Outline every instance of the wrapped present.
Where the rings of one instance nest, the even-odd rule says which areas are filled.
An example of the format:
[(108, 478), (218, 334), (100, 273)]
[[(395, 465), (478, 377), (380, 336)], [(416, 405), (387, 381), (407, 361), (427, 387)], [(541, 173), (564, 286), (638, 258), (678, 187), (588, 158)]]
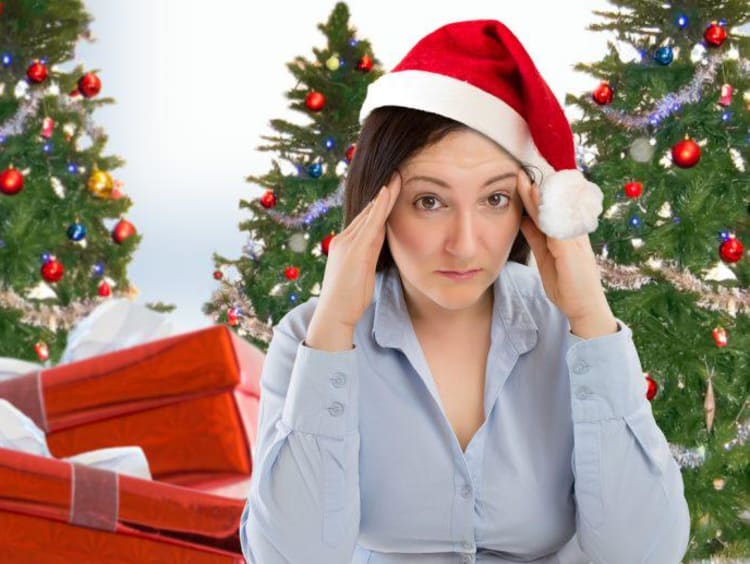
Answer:
[[(97, 310), (71, 332), (70, 346), (66, 351), (67, 362), (0, 381), (0, 395), (26, 414), (45, 432), (48, 447), (53, 457), (62, 458), (93, 450), (124, 445), (138, 445), (144, 450), (153, 479), (240, 498), (245, 498), (252, 468), (251, 456), (256, 434), (263, 353), (222, 325), (174, 335), (154, 312), (147, 318), (142, 307), (126, 303), (119, 307)], [(138, 327), (138, 339), (124, 339), (123, 333)], [(156, 333), (144, 329), (150, 322)], [(105, 339), (114, 339), (121, 344), (116, 346)], [(148, 341), (154, 333), (161, 337)], [(129, 345), (122, 349), (121, 340)]]
[(44, 554), (56, 562), (139, 562), (243, 563), (238, 532), (244, 501), (210, 494), (169, 484), (141, 479), (83, 465), (0, 448), (0, 561), (7, 563), (40, 562)]

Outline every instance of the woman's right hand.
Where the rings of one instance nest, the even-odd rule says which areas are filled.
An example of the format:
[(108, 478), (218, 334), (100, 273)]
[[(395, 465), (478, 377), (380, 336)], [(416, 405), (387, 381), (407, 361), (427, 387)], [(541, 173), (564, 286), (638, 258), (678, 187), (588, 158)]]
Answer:
[(376, 265), (385, 237), (385, 223), (400, 193), (401, 179), (399, 172), (395, 171), (388, 182), (371, 201), (342, 232), (334, 236), (329, 245), (329, 251), (321, 290), (315, 313), (329, 322), (333, 322), (353, 329), (372, 301), (376, 278)]

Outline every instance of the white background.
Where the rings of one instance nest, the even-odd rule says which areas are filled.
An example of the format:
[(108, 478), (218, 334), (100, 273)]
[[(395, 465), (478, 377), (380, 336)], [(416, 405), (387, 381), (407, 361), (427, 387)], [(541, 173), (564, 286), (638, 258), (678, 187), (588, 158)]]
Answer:
[[(213, 279), (212, 251), (234, 259), (239, 256), (247, 235), (236, 227), (249, 213), (238, 208), (240, 198), (253, 199), (264, 190), (245, 181), (246, 175), (262, 175), (270, 169), (272, 155), (254, 150), (263, 142), (260, 137), (272, 133), (268, 120), (276, 117), (307, 124), (305, 115), (289, 110), (284, 93), (295, 85), (285, 64), (300, 55), (312, 61), (312, 47), (325, 47), (325, 39), (316, 24), (326, 21), (336, 2), (279, 0), (260, 3), (235, 0), (200, 2), (193, 0), (86, 0), (85, 5), (94, 18), (91, 29), (95, 42), (81, 42), (74, 58), (88, 70), (97, 70), (103, 84), (100, 96), (114, 97), (116, 103), (95, 111), (95, 120), (110, 136), (104, 152), (124, 157), (126, 165), (112, 172), (134, 202), (127, 217), (144, 237), (127, 272), (140, 293), (136, 303), (163, 301), (177, 305), (173, 320), (187, 331), (213, 324), (200, 310), (218, 284)], [(360, 38), (370, 39), (375, 55), (389, 71), (421, 37), (451, 20), (500, 19), (518, 36), (562, 105), (566, 93), (591, 91), (599, 81), (571, 69), (576, 62), (595, 62), (605, 54), (608, 35), (586, 31), (587, 24), (600, 20), (591, 10), (612, 9), (604, 0), (590, 0), (573, 2), (477, 0), (440, 2), (349, 0), (351, 22)], [(571, 119), (577, 116), (572, 108), (565, 109)]]

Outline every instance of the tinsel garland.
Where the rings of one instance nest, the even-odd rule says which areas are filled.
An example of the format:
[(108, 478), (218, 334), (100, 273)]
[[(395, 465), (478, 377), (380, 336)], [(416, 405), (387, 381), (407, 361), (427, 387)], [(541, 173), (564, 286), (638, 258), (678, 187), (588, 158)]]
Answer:
[[(657, 125), (666, 118), (679, 110), (683, 104), (696, 103), (701, 99), (701, 91), (705, 83), (714, 83), (718, 68), (721, 63), (731, 58), (730, 53), (711, 55), (705, 65), (700, 68), (690, 82), (675, 93), (669, 93), (660, 100), (651, 111), (635, 115), (631, 115), (622, 110), (616, 110), (608, 106), (600, 106), (591, 100), (586, 100), (588, 109), (602, 112), (611, 122), (629, 129), (633, 129), (645, 131), (649, 128)], [(738, 62), (741, 73), (746, 74), (750, 71), (750, 61), (742, 60)]]
[[(264, 323), (255, 316), (255, 310), (240, 289), (240, 285), (235, 283), (227, 282), (221, 284), (221, 288), (213, 292), (211, 299), (211, 303), (220, 304), (226, 304), (227, 308), (232, 307), (236, 307), (240, 309), (242, 313), (237, 319), (237, 331), (240, 336), (250, 335), (254, 338), (266, 343), (270, 343), (273, 333), (272, 327), (268, 323)], [(219, 318), (219, 314), (214, 314), (213, 321), (218, 322)]]
[[(0, 290), (0, 308), (15, 310), (23, 313), (21, 320), (24, 324), (37, 327), (45, 327), (54, 332), (60, 329), (67, 331), (89, 314), (102, 303), (102, 299), (89, 299), (73, 302), (66, 306), (39, 304), (28, 301), (13, 291), (5, 290)], [(133, 292), (126, 291), (118, 293), (113, 291), (111, 296), (105, 299), (125, 298), (133, 300), (134, 296)]]
[(0, 129), (0, 137), (6, 137), (20, 134), (25, 130), (27, 120), (38, 111), (42, 98), (50, 96), (57, 96), (57, 103), (66, 110), (73, 110), (77, 112), (86, 132), (95, 143), (105, 136), (104, 128), (95, 126), (92, 118), (83, 104), (84, 98), (80, 97), (74, 97), (64, 94), (59, 94), (59, 86), (54, 82), (46, 91), (34, 90), (29, 95), (24, 95), (25, 99), (20, 103), (19, 108), (15, 115), (5, 122)]
[[(738, 312), (750, 315), (750, 293), (746, 289), (721, 287), (716, 291), (685, 269), (681, 270), (672, 261), (661, 261), (659, 272), (664, 278), (680, 291), (687, 292), (693, 292), (702, 296), (696, 304), (705, 309), (710, 309), (716, 311), (727, 311), (734, 316)], [(639, 268), (634, 266), (619, 265), (610, 259), (597, 255), (597, 261), (600, 268), (603, 282), (608, 287), (617, 289), (636, 290), (655, 281), (653, 277), (646, 274)]]

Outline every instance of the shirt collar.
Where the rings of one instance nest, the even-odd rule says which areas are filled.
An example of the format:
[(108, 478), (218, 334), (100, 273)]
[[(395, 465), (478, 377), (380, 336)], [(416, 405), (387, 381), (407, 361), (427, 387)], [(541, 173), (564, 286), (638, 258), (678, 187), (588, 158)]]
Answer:
[[(515, 270), (526, 267), (510, 260), (504, 266), (493, 284), (494, 299), (491, 341), (495, 346), (500, 335), (506, 336), (519, 355), (531, 350), (537, 342), (538, 328), (526, 305), (514, 279)], [(382, 347), (400, 348), (406, 340), (404, 333), (408, 330), (414, 331), (406, 305), (399, 273), (394, 265), (385, 270), (376, 273), (376, 282), (374, 294), (375, 307), (372, 335), (376, 342)]]

